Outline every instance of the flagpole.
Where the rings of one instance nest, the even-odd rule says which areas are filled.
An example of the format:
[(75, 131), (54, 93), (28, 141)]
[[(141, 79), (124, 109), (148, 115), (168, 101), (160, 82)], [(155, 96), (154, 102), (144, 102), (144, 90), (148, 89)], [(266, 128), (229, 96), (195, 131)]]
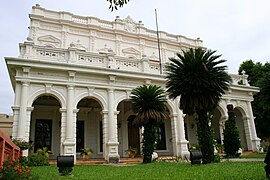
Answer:
[(159, 60), (160, 70), (160, 74), (162, 74), (162, 66), (161, 61), (160, 46), (160, 42), (159, 35), (158, 24), (157, 15), (157, 11), (155, 8), (155, 12), (156, 24), (157, 33), (158, 47)]

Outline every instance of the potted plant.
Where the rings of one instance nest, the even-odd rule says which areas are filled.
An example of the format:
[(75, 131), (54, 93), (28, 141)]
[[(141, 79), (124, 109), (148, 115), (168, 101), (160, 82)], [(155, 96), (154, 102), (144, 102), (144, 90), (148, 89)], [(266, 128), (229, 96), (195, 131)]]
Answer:
[(92, 149), (90, 148), (83, 148), (85, 149), (80, 149), (82, 150), (81, 154), (83, 158), (84, 161), (85, 159), (85, 161), (89, 159), (90, 156), (94, 153)]
[(134, 158), (138, 153), (138, 149), (133, 147), (131, 147), (125, 151), (127, 152), (127, 153), (130, 158)]

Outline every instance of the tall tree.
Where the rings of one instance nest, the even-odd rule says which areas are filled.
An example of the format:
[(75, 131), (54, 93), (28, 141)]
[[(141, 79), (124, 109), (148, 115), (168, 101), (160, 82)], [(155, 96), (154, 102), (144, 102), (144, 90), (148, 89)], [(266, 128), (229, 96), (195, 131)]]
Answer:
[(142, 152), (143, 156), (143, 163), (150, 163), (152, 159), (152, 155), (154, 151), (155, 147), (156, 137), (156, 130), (158, 123), (163, 121), (166, 117), (166, 110), (165, 105), (166, 99), (165, 92), (160, 86), (152, 85), (146, 86), (148, 85), (142, 85), (132, 90), (131, 95), (131, 101), (133, 105), (133, 109), (137, 116), (136, 115), (135, 121), (139, 126), (144, 127)]
[(207, 50), (200, 48), (192, 49), (192, 48), (187, 51), (182, 51), (182, 54), (177, 54), (178, 58), (170, 58), (170, 62), (166, 69), (167, 73), (167, 81), (166, 86), (168, 89), (169, 97), (174, 99), (179, 96), (181, 96), (180, 101), (180, 109), (182, 109), (184, 114), (193, 115), (195, 112), (198, 116), (198, 140), (203, 156), (203, 163), (209, 163), (214, 161), (214, 154), (213, 139), (211, 131), (208, 113), (216, 107), (221, 97), (229, 87), (231, 82), (231, 77), (225, 72), (226, 66), (220, 64), (225, 62), (225, 60), (218, 60), (222, 55), (215, 55), (215, 51)]
[(250, 85), (252, 86), (256, 86), (260, 87), (260, 92), (255, 95), (254, 96), (254, 100), (252, 103), (252, 108), (254, 113), (256, 130), (258, 134), (258, 138), (259, 137), (264, 140), (270, 141), (270, 133), (269, 129), (270, 125), (270, 105), (269, 101), (265, 101), (265, 100), (269, 94), (268, 94), (270, 90), (268, 84), (269, 86), (268, 76), (269, 78), (268, 72), (270, 72), (270, 63), (267, 63), (263, 64), (259, 62), (255, 63), (255, 62), (251, 60), (247, 60), (247, 61), (242, 62), (240, 66), (238, 71), (240, 75), (243, 71), (248, 75), (248, 80)]

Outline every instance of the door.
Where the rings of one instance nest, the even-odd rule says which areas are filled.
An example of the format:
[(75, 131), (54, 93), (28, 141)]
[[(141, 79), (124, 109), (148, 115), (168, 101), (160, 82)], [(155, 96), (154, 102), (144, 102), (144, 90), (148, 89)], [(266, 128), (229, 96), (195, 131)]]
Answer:
[(49, 149), (47, 150), (51, 150), (52, 130), (52, 120), (42, 120), (38, 119), (36, 120), (35, 133), (34, 148), (34, 152), (35, 152), (39, 149), (46, 147)]
[(140, 150), (140, 142), (139, 127), (133, 123), (135, 116), (136, 115), (131, 115), (130, 117), (129, 115), (128, 122), (128, 148), (138, 148), (136, 149)]

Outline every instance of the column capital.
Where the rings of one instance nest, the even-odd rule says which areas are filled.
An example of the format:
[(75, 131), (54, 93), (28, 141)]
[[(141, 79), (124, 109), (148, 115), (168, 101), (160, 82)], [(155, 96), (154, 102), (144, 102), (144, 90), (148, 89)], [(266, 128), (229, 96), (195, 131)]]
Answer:
[(227, 117), (229, 116), (225, 115), (220, 118), (222, 122), (223, 121), (225, 121), (229, 118)]
[(67, 86), (68, 90), (73, 90), (75, 86), (74, 84), (68, 84)]
[(103, 110), (99, 113), (104, 114), (108, 114), (109, 111), (107, 110)]
[(120, 112), (121, 111), (114, 111), (114, 115), (118, 115)]
[(171, 118), (174, 118), (178, 116), (178, 114), (177, 113), (173, 113), (172, 114), (171, 113), (169, 117)]
[(34, 107), (27, 107), (27, 111), (33, 111), (34, 109)]
[(68, 110), (65, 108), (61, 108), (60, 107), (59, 112), (63, 113), (61, 112), (66, 112)]
[(19, 111), (20, 109), (20, 107), (18, 106), (13, 106), (11, 107), (13, 111)]
[(28, 87), (30, 84), (30, 82), (25, 80), (21, 81), (22, 86), (24, 87)]
[(110, 93), (113, 93), (114, 91), (114, 89), (113, 88), (109, 88), (106, 90)]

